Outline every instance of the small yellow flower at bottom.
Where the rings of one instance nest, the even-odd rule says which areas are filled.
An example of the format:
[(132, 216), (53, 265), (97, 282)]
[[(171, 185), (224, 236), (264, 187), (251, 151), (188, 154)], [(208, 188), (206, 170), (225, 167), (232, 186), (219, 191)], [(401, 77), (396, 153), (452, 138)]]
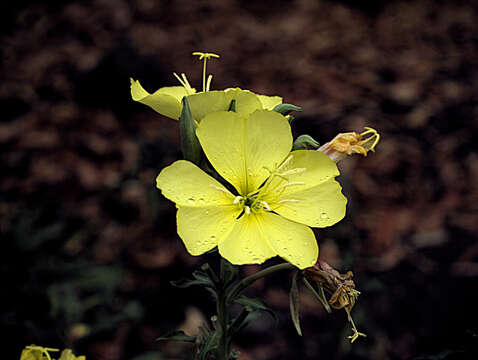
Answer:
[[(59, 352), (59, 349), (49, 348), (33, 345), (29, 345), (31, 346), (26, 346), (23, 350), (21, 354), (20, 360), (55, 360), (51, 357), (50, 352)], [(73, 355), (71, 348), (63, 350), (59, 359), (57, 360), (86, 360), (85, 356), (77, 356)]]
[(233, 193), (219, 182), (188, 161), (180, 160), (162, 170), (157, 179), (157, 186), (167, 198), (175, 202), (178, 209), (177, 216), (178, 233), (190, 254), (201, 255), (217, 246), (221, 256), (234, 264), (259, 264), (272, 257), (278, 255), (299, 268), (303, 269), (314, 265), (318, 256), (318, 247), (313, 231), (309, 228), (330, 226), (341, 220), (345, 216), (346, 199), (341, 192), (341, 186), (333, 179), (340, 174), (335, 163), (322, 153), (311, 150), (289, 151), (292, 147), (292, 136), (290, 126), (286, 118), (275, 111), (258, 110), (246, 116), (237, 113), (223, 111), (206, 115), (198, 125), (196, 134), (208, 159), (218, 174), (234, 188)]

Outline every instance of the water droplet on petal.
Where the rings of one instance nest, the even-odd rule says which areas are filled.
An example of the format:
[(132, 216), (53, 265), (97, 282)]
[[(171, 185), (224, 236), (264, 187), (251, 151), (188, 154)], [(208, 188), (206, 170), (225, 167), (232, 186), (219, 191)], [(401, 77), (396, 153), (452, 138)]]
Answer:
[(325, 213), (321, 213), (320, 218), (324, 220), (328, 218), (327, 214), (324, 212)]
[(216, 242), (217, 238), (213, 235), (211, 236), (210, 236), (209, 240), (212, 242)]
[(205, 215), (209, 215), (209, 210), (206, 210), (205, 213)]
[(188, 204), (194, 204), (195, 200), (194, 198), (189, 198), (187, 201)]
[(198, 202), (200, 205), (204, 205), (205, 201), (203, 198), (200, 198), (198, 201)]

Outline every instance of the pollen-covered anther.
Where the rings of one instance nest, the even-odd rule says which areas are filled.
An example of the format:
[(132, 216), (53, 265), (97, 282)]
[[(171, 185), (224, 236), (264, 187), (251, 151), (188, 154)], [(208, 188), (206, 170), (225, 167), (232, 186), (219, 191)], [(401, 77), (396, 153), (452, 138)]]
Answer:
[(268, 209), (266, 210), (271, 211), (271, 207), (269, 205), (266, 201), (260, 201), (260, 205), (261, 204), (263, 208)]
[(233, 204), (235, 205), (239, 204), (243, 201), (243, 197), (241, 196), (236, 196), (234, 200), (233, 199)]

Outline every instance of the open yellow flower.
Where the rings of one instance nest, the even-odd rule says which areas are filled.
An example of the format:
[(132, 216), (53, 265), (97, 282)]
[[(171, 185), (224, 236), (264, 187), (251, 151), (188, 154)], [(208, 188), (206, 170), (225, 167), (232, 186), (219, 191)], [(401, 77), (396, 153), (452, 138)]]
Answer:
[(236, 112), (245, 115), (249, 114), (256, 110), (260, 110), (264, 109), (271, 110), (277, 105), (282, 103), (282, 98), (278, 96), (269, 96), (256, 94), (248, 90), (243, 90), (239, 88), (233, 88), (222, 90), (207, 91), (196, 93), (196, 90), (188, 85), (184, 86), (162, 87), (152, 94), (148, 93), (141, 85), (139, 81), (131, 79), (131, 91), (132, 99), (148, 106), (160, 114), (175, 120), (179, 119), (182, 109), (182, 105), (181, 101), (184, 96), (188, 96), (192, 114), (195, 120), (199, 121), (206, 115), (213, 112), (229, 110), (232, 99), (236, 101)]
[(301, 269), (313, 266), (318, 258), (318, 246), (313, 232), (310, 227), (325, 227), (335, 224), (345, 216), (346, 198), (342, 195), (340, 186), (334, 179), (339, 173), (335, 163), (321, 152), (310, 150), (290, 151), (292, 147), (292, 136), (290, 126), (286, 118), (277, 112), (265, 110), (258, 110), (249, 115), (223, 111), (206, 115), (198, 125), (196, 134), (208, 159), (219, 175), (231, 185), (232, 191), (189, 161), (180, 160), (163, 169), (157, 178), (157, 186), (167, 198), (175, 202), (178, 209), (177, 216), (178, 233), (190, 254), (201, 255), (217, 246), (221, 256), (234, 264), (259, 264), (272, 257), (278, 255)]
[(206, 115), (213, 112), (229, 110), (232, 99), (236, 102), (236, 112), (240, 114), (249, 114), (256, 110), (260, 110), (264, 109), (271, 110), (277, 105), (282, 103), (282, 98), (278, 96), (269, 96), (256, 94), (248, 90), (243, 90), (239, 88), (231, 88), (223, 90), (210, 91), (210, 87), (213, 75), (209, 75), (206, 81), (206, 63), (209, 58), (219, 58), (219, 55), (211, 53), (194, 52), (193, 55), (197, 55), (203, 62), (203, 91), (196, 94), (196, 89), (192, 88), (185, 74), (178, 75), (174, 73), (181, 86), (163, 87), (151, 94), (142, 87), (139, 81), (131, 79), (131, 95), (133, 100), (144, 104), (150, 107), (157, 112), (172, 119), (178, 120), (181, 114), (182, 108), (182, 98), (187, 95), (193, 117), (198, 122)]

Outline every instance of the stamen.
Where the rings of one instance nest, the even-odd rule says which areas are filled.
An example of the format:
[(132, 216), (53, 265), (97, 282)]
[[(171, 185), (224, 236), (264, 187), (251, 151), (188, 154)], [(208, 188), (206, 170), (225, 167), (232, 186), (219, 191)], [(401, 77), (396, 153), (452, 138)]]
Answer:
[(173, 73), (173, 74), (180, 83), (185, 89), (187, 94), (191, 96), (194, 92), (192, 88), (187, 79), (186, 75), (183, 73), (181, 73), (181, 77), (180, 77), (175, 73)]
[(210, 187), (214, 188), (215, 189), (223, 192), (229, 195), (231, 194), (227, 189), (211, 184), (210, 183)]
[(283, 168), (292, 160), (293, 156), (294, 155), (289, 155), (284, 161), (277, 169), (277, 171)]
[(233, 202), (234, 205), (235, 203), (235, 205), (240, 203), (243, 199), (243, 197), (241, 196), (236, 196)]
[(249, 206), (245, 206), (245, 211), (246, 215), (249, 215), (251, 212), (251, 210)]
[(291, 186), (300, 185), (305, 185), (305, 182), (289, 182), (291, 183), (284, 184), (278, 187), (273, 191), (278, 192), (283, 189)]
[(269, 211), (271, 211), (271, 209), (269, 205), (266, 201), (261, 201), (260, 204)]
[[(208, 59), (211, 58), (219, 58), (220, 56), (216, 54), (212, 53), (194, 52), (191, 54), (199, 56), (199, 60), (204, 60), (203, 67), (203, 92), (204, 92), (208, 91), (209, 87), (209, 86), (206, 86), (206, 64)], [(210, 81), (208, 78), (208, 84), (210, 85)]]
[(286, 202), (296, 203), (300, 201), (301, 200), (293, 199), (284, 199), (279, 201), (275, 204), (287, 203)]
[(207, 80), (206, 87), (206, 91), (209, 91), (210, 90), (210, 86), (212, 81), (213, 76), (211, 75), (209, 75)]
[(284, 172), (280, 173), (281, 176), (285, 176), (297, 174), (305, 172), (308, 169), (304, 168), (293, 168), (295, 169), (291, 169)]

